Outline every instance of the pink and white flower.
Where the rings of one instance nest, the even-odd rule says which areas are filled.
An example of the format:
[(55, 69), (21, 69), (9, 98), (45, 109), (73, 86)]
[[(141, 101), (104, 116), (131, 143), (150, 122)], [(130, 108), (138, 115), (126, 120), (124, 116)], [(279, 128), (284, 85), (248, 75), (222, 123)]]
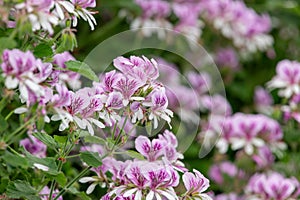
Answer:
[(195, 173), (188, 172), (184, 173), (182, 177), (184, 184), (185, 187), (187, 191), (185, 194), (186, 197), (192, 197), (196, 200), (212, 200), (212, 198), (206, 194), (204, 192), (208, 189), (209, 185), (209, 180), (202, 175), (198, 170), (194, 169), (193, 172)]
[(300, 92), (300, 63), (293, 61), (287, 60), (283, 60), (278, 63), (276, 67), (276, 76), (272, 78), (272, 80), (268, 83), (268, 87), (272, 89), (278, 88), (280, 89), (278, 94), (283, 97), (288, 98), (289, 98), (294, 94), (299, 94)]
[(300, 184), (299, 183), (294, 177), (290, 178), (287, 178), (280, 174), (276, 172), (270, 172), (266, 174), (257, 174), (253, 175), (250, 179), (247, 187), (246, 190), (249, 197), (250, 198), (261, 200), (272, 199), (281, 200), (292, 199), (296, 199), (300, 197), (299, 188)]

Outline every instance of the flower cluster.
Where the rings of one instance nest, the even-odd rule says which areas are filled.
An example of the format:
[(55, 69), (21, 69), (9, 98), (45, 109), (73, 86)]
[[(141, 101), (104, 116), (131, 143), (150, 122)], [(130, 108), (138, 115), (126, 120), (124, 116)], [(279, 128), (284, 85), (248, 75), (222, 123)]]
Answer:
[(174, 188), (178, 186), (180, 178), (179, 173), (184, 173), (182, 178), (186, 191), (182, 196), (184, 198), (192, 197), (200, 199), (205, 198), (210, 199), (204, 192), (209, 188), (209, 181), (198, 171), (194, 169), (194, 173), (188, 172), (183, 163), (178, 159), (183, 159), (183, 155), (176, 150), (178, 143), (176, 136), (170, 131), (166, 130), (163, 134), (158, 135), (158, 139), (149, 140), (146, 136), (139, 136), (135, 141), (135, 148), (146, 160), (139, 159), (123, 161), (118, 161), (112, 157), (108, 157), (103, 160), (103, 165), (92, 170), (97, 173), (97, 177), (84, 177), (79, 181), (83, 183), (90, 182), (95, 182), (89, 186), (87, 193), (91, 193), (99, 182), (104, 187), (109, 179), (106, 175), (109, 171), (112, 175), (112, 179), (108, 186), (113, 189), (101, 199), (144, 199), (146, 196), (146, 199), (179, 199), (174, 189)]
[(25, 0), (25, 1), (16, 5), (12, 8), (13, 12), (11, 12), (13, 21), (7, 21), (8, 26), (13, 26), (18, 22), (24, 23), (24, 19), (30, 23), (33, 31), (43, 30), (47, 31), (51, 36), (54, 32), (53, 28), (57, 25), (64, 23), (68, 20), (72, 21), (73, 26), (77, 26), (77, 18), (81, 18), (88, 22), (92, 30), (96, 24), (96, 20), (93, 16), (94, 12), (87, 9), (88, 8), (92, 8), (96, 6), (96, 0), (40, 0), (42, 1)]
[(243, 1), (225, 0), (226, 1), (212, 0), (202, 0), (201, 4), (203, 11), (203, 16), (207, 21), (211, 22), (216, 29), (220, 30), (223, 35), (227, 38), (232, 39), (235, 46), (248, 52), (264, 51), (268, 49), (273, 43), (273, 37), (267, 34), (271, 28), (271, 21), (269, 15), (258, 15), (254, 10), (247, 7)]
[[(52, 103), (56, 106), (66, 105), (68, 102), (68, 91), (65, 85), (71, 80), (74, 82), (78, 82), (80, 76), (76, 73), (71, 73), (58, 70), (54, 70), (53, 65), (63, 68), (65, 68), (64, 64), (58, 61), (63, 58), (65, 61), (75, 59), (67, 52), (61, 54), (57, 54), (53, 63), (45, 63), (34, 57), (31, 51), (23, 52), (17, 49), (5, 50), (2, 55), (2, 62), (1, 66), (5, 80), (5, 85), (7, 89), (18, 89), (20, 93), (20, 99), (22, 103), (26, 103), (26, 106), (29, 107), (37, 103), (42, 110), (44, 116), (46, 113), (46, 104), (50, 104)], [(58, 94), (54, 94), (55, 91), (62, 95), (65, 91), (66, 98), (58, 98)], [(20, 113), (26, 111), (26, 109), (17, 109), (15, 113)]]
[[(192, 40), (197, 41), (201, 35), (204, 25), (203, 21), (211, 24), (227, 38), (233, 40), (233, 45), (245, 52), (265, 51), (273, 45), (273, 38), (268, 33), (271, 29), (271, 21), (269, 16), (265, 14), (261, 15), (257, 14), (254, 10), (247, 7), (244, 2), (231, 0), (221, 1), (217, 0), (185, 1), (176, 0), (170, 1), (160, 0), (150, 1), (136, 0), (136, 4), (140, 6), (143, 14), (135, 19), (131, 24), (131, 28), (154, 28), (152, 29), (143, 29), (142, 31), (145, 36), (150, 36), (152, 33), (157, 31), (160, 38), (164, 38), (165, 34), (164, 30), (160, 28), (172, 29), (184, 33)], [(170, 19), (172, 12), (178, 18), (178, 22), (174, 26)]]
[(52, 71), (52, 63), (43, 63), (40, 59), (36, 59), (30, 51), (24, 52), (17, 49), (13, 50), (5, 50), (2, 55), (2, 62), (1, 66), (5, 80), (5, 84), (6, 88), (10, 89), (14, 89), (18, 88), (20, 92), (20, 98), (23, 104), (25, 102), (29, 105), (36, 102), (47, 98), (45, 95), (45, 90), (42, 85), (50, 75)]
[(279, 200), (294, 199), (298, 199), (300, 195), (300, 183), (294, 178), (287, 178), (280, 174), (276, 172), (268, 172), (270, 173), (262, 174), (256, 174), (251, 177), (249, 181), (248, 185), (246, 189), (251, 199), (266, 200), (270, 200), (274, 199)]
[(263, 115), (257, 114), (258, 115), (237, 113), (230, 117), (226, 118), (224, 122), (221, 124), (222, 128), (222, 132), (221, 136), (216, 145), (221, 153), (226, 153), (230, 145), (233, 150), (244, 150), (247, 155), (254, 155), (255, 151), (263, 147), (267, 147), (274, 151), (279, 148), (284, 148), (284, 144), (282, 143), (283, 135), (281, 128), (278, 122), (270, 118)]
[[(5, 79), (5, 84), (8, 89), (12, 89), (19, 88), (21, 101), (26, 102), (28, 107), (38, 103), (41, 108), (46, 121), (49, 122), (49, 117), (46, 115), (48, 110), (54, 110), (54, 114), (51, 118), (52, 121), (62, 120), (59, 130), (62, 131), (69, 127), (69, 123), (73, 122), (81, 129), (87, 129), (93, 136), (94, 132), (92, 124), (104, 129), (105, 125), (112, 126), (116, 121), (120, 121), (122, 117), (119, 112), (124, 109), (124, 116), (130, 117), (132, 123), (140, 122), (153, 121), (154, 128), (158, 128), (158, 121), (161, 117), (170, 124), (173, 113), (168, 108), (168, 100), (166, 95), (164, 86), (156, 80), (159, 76), (157, 62), (153, 59), (149, 60), (148, 58), (132, 56), (128, 59), (123, 57), (119, 57), (114, 60), (114, 65), (119, 71), (114, 70), (103, 75), (103, 80), (99, 83), (94, 83), (94, 87), (87, 87), (74, 92), (67, 89), (66, 85), (71, 85), (77, 89), (80, 85), (78, 73), (67, 71), (60, 71), (66, 69), (65, 62), (74, 59), (68, 52), (55, 55), (53, 63), (43, 63), (40, 59), (36, 59), (30, 51), (24, 52), (17, 50), (5, 50), (2, 57), (3, 61), (1, 65)], [(19, 113), (26, 111), (25, 109), (17, 109), (16, 112)], [(60, 68), (53, 70), (53, 65)]]
[[(200, 14), (200, 8), (199, 3), (194, 2), (174, 1), (169, 2), (164, 0), (135, 0), (136, 4), (139, 5), (142, 10), (142, 15), (134, 20), (131, 25), (131, 29), (142, 28), (147, 28), (141, 30), (145, 36), (150, 36), (153, 32), (157, 32), (161, 39), (166, 37), (166, 32), (162, 29), (157, 28), (173, 29), (177, 31), (181, 32), (185, 34), (190, 38), (195, 41), (197, 41), (201, 34), (201, 28), (203, 27), (203, 23), (198, 19)], [(178, 19), (178, 23), (174, 25), (167, 20), (171, 15), (173, 12)], [(154, 29), (148, 29), (152, 27)]]

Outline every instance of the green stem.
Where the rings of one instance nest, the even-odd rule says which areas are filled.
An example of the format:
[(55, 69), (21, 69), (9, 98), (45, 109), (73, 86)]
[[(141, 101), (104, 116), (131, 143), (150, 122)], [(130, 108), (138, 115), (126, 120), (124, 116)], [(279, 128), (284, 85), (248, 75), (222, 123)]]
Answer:
[(117, 121), (116, 121), (113, 129), (112, 136), (112, 140), (114, 140), (116, 129), (117, 125)]
[(55, 200), (56, 200), (61, 196), (76, 182), (89, 171), (92, 167), (90, 166), (86, 168), (79, 174), (66, 185), (57, 195), (54, 199)]
[(124, 128), (128, 118), (128, 117), (127, 115), (122, 126), (120, 130), (120, 132), (117, 137), (115, 142), (114, 143), (114, 144), (111, 150), (111, 153), (115, 152), (114, 151), (115, 146), (116, 146), (121, 138), (123, 131), (124, 133)]
[[(56, 182), (54, 178), (53, 178), (51, 182), (50, 191), (49, 196), (49, 200), (52, 200), (52, 197), (55, 185)], [(60, 161), (59, 160), (58, 169), (58, 173), (60, 171), (62, 167), (62, 163), (64, 162)]]
[(22, 155), (9, 146), (6, 147), (15, 154), (19, 156), (23, 156)]
[(74, 141), (73, 141), (64, 155), (64, 157), (68, 156), (69, 154), (72, 150), (75, 145), (75, 142), (79, 139), (80, 135), (79, 133), (78, 136), (76, 136)]
[[(23, 129), (22, 131), (17, 134), (14, 138), (15, 139), (19, 137), (20, 135), (24, 134), (27, 130), (28, 129)], [(14, 141), (15, 140), (12, 140), (6, 143), (7, 145), (11, 145)]]
[(14, 112), (14, 110), (13, 110), (5, 117), (5, 121), (7, 121)]
[(29, 120), (17, 129), (12, 133), (10, 134), (6, 140), (6, 143), (12, 138), (19, 132), (34, 121), (32, 120), (35, 120), (36, 116), (35, 116)]
[[(54, 190), (55, 184), (56, 182), (54, 178), (52, 178), (50, 189), (49, 198), (49, 200), (52, 200), (52, 195)], [(66, 147), (70, 137), (70, 135), (68, 135), (68, 139), (65, 142), (62, 150), (61, 155), (58, 156), (60, 157), (64, 157), (65, 155)], [(58, 168), (58, 172), (60, 172), (62, 168), (63, 162), (61, 161), (59, 161)]]
[(10, 40), (14, 39), (17, 33), (18, 33), (18, 29), (16, 28), (15, 27), (13, 31), (10, 35), (9, 38)]
[(80, 156), (80, 154), (75, 154), (77, 155), (72, 155), (64, 157), (67, 159), (74, 158)]

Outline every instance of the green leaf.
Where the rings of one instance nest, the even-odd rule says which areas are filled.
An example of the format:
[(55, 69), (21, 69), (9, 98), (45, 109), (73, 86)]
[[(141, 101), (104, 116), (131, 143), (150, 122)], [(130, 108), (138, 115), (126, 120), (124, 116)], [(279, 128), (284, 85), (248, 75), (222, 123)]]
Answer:
[(297, 128), (295, 128), (294, 124), (290, 122), (291, 123), (284, 127), (283, 126), (284, 136), (284, 141), (288, 142), (286, 143), (291, 143), (300, 142), (300, 138), (299, 136), (300, 130)]
[(66, 136), (62, 136), (54, 135), (54, 140), (58, 143), (62, 145), (66, 143), (64, 142), (66, 142), (68, 137)]
[(17, 46), (17, 44), (14, 40), (9, 38), (10, 37), (1, 37), (0, 40), (0, 52), (2, 55), (3, 50), (8, 49), (12, 49)]
[(46, 145), (47, 145), (47, 147), (54, 149), (57, 147), (57, 144), (53, 137), (52, 137), (46, 133), (37, 132), (32, 134), (32, 135), (38, 139)]
[(8, 164), (15, 167), (21, 167), (25, 168), (29, 167), (29, 164), (26, 158), (22, 157), (18, 155), (13, 154), (7, 151), (6, 151), (2, 158), (3, 158), (4, 161)]
[(72, 187), (68, 188), (68, 191), (73, 194), (80, 198), (82, 200), (90, 200), (92, 199), (88, 196), (87, 195), (85, 192), (81, 192), (77, 190), (73, 185)]
[(87, 131), (83, 130), (81, 130), (76, 133), (80, 134), (78, 136), (80, 137), (84, 137), (92, 135)]
[(54, 175), (55, 176), (59, 174), (59, 172), (57, 170), (57, 165), (54, 158), (39, 158), (34, 156), (25, 150), (24, 151), (26, 157), (30, 163), (33, 168), (34, 166), (34, 164), (38, 164), (43, 165), (49, 168), (45, 171), (44, 172), (50, 175)]
[(84, 142), (89, 143), (100, 144), (105, 145), (106, 143), (106, 141), (102, 138), (95, 136), (87, 135), (89, 136), (84, 137)]
[[(3, 96), (0, 102), (0, 112), (2, 112), (2, 111), (6, 106), (9, 102), (7, 99), (7, 98), (4, 97), (3, 99)], [(2, 81), (1, 79), (0, 81)]]
[(65, 173), (60, 172), (59, 174), (55, 176), (55, 179), (58, 184), (62, 187), (64, 187), (66, 185), (67, 181), (67, 179), (65, 175), (63, 174)]
[(49, 57), (53, 55), (53, 52), (51, 46), (47, 44), (43, 43), (38, 45), (37, 45), (34, 50), (33, 53), (36, 57), (40, 58)]
[(147, 122), (145, 127), (146, 129), (147, 134), (150, 136), (152, 135), (153, 127), (152, 126), (152, 122), (150, 121), (148, 122)]
[(80, 193), (76, 193), (76, 196), (80, 198), (82, 200), (90, 200), (92, 199), (88, 196), (87, 195), (85, 192), (78, 192)]
[(9, 178), (7, 175), (6, 177), (2, 177), (0, 180), (0, 194), (4, 193), (5, 189), (6, 189), (9, 182)]
[(86, 64), (82, 62), (78, 61), (67, 61), (69, 62), (65, 62), (65, 64), (67, 67), (67, 69), (78, 73), (87, 78), (91, 80), (99, 82), (99, 80), (97, 76), (93, 70)]
[(32, 200), (39, 200), (41, 199), (37, 196), (37, 191), (27, 182), (21, 180), (17, 180), (13, 182), (9, 182), (8, 186), (7, 187), (7, 191), (6, 193), (9, 198), (24, 198)]
[(127, 150), (125, 153), (131, 157), (134, 158), (141, 160), (145, 160), (144, 156), (137, 152), (132, 150)]
[(44, 129), (45, 121), (44, 116), (39, 116), (41, 117), (38, 117), (36, 125), (38, 131), (42, 131)]
[(88, 165), (94, 167), (100, 167), (98, 166), (102, 165), (102, 160), (99, 155), (100, 154), (96, 152), (92, 152), (84, 151), (86, 152), (81, 152), (80, 155), (81, 160), (87, 164)]
[(114, 147), (115, 145), (115, 141), (111, 138), (107, 138), (106, 142), (107, 140), (107, 147), (110, 149)]
[(3, 131), (7, 129), (8, 125), (7, 120), (6, 122), (4, 118), (0, 113), (0, 131)]

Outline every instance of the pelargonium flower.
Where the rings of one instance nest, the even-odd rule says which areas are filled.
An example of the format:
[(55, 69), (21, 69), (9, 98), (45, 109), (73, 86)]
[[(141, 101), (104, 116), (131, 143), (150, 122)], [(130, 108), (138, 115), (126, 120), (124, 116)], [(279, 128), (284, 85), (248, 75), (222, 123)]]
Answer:
[(160, 159), (165, 162), (164, 163), (168, 165), (172, 165), (177, 171), (181, 171), (182, 172), (187, 171), (180, 159), (183, 159), (183, 155), (177, 151), (178, 142), (176, 137), (171, 131), (165, 130), (163, 134), (158, 134), (158, 139), (153, 139), (151, 142), (147, 137), (143, 136), (139, 136), (135, 141), (135, 147), (138, 152), (142, 155), (146, 157), (148, 161), (152, 162)]
[(159, 157), (163, 155), (164, 151), (163, 152), (164, 145), (163, 141), (162, 141), (158, 139), (153, 139), (151, 142), (147, 137), (143, 136), (139, 136), (135, 141), (135, 146), (136, 150), (144, 156), (150, 161), (154, 161), (158, 159)]
[(206, 95), (201, 98), (201, 105), (204, 109), (209, 110), (211, 115), (226, 116), (227, 116), (231, 115), (232, 111), (231, 106), (227, 100), (227, 99), (222, 96), (218, 94), (217, 94), (210, 96)]
[(28, 19), (32, 25), (32, 30), (35, 31), (43, 29), (44, 30), (48, 31), (51, 35), (54, 33), (53, 26), (55, 26), (59, 23), (59, 19), (58, 18), (55, 14), (51, 12), (51, 9), (54, 4), (54, 0), (47, 0), (37, 1), (31, 0), (27, 0), (23, 3), (18, 4), (14, 7), (18, 10), (25, 10), (25, 11), (27, 15)]
[(256, 174), (251, 177), (247, 186), (246, 191), (249, 197), (250, 198), (254, 198), (260, 200), (269, 200), (274, 199), (278, 200), (295, 199), (299, 198), (300, 194), (299, 186), (300, 186), (299, 182), (296, 178), (292, 177), (293, 178), (287, 178), (280, 174), (276, 172), (268, 172), (270, 173), (262, 174)]
[(179, 21), (174, 28), (177, 31), (179, 31), (185, 34), (190, 39), (197, 42), (202, 32), (201, 28), (202, 29), (204, 25), (202, 21), (200, 21), (199, 17), (201, 9), (201, 5), (197, 2), (174, 2), (172, 8), (174, 13), (179, 19)]
[[(57, 65), (60, 68), (62, 68), (62, 70), (56, 70), (53, 72), (54, 76), (57, 76), (57, 78), (59, 82), (59, 84), (68, 84), (68, 86), (75, 90), (75, 89), (79, 89), (81, 85), (80, 76), (80, 74), (69, 70), (63, 71), (63, 69), (65, 69), (67, 68), (65, 64), (65, 62), (75, 60), (75, 59), (68, 51), (54, 55), (53, 60), (53, 64)], [(54, 80), (56, 77), (53, 77)]]
[(255, 162), (259, 168), (264, 168), (270, 166), (274, 163), (275, 157), (272, 153), (269, 147), (265, 146), (264, 146), (260, 148), (259, 147), (257, 155), (253, 155), (252, 158)]
[(293, 119), (299, 123), (300, 123), (300, 113), (298, 109), (298, 106), (300, 102), (300, 94), (296, 94), (298, 95), (293, 95), (289, 101), (289, 103), (290, 104), (281, 106), (281, 109), (283, 113), (283, 118), (285, 122), (289, 121), (289, 120)]
[(33, 104), (37, 102), (41, 97), (45, 95), (45, 88), (40, 84), (43, 82), (49, 77), (52, 71), (52, 65), (49, 63), (42, 63), (41, 59), (36, 59), (30, 51), (24, 52), (17, 49), (11, 50), (4, 50), (2, 57), (2, 61), (1, 67), (3, 71), (3, 75), (5, 78), (5, 86), (9, 89), (14, 89), (18, 87), (20, 92), (20, 98), (22, 102), (26, 102), (28, 106)]
[(97, 23), (95, 19), (92, 14), (94, 14), (94, 12), (88, 10), (87, 8), (90, 7), (95, 7), (96, 5), (96, 0), (71, 0), (71, 1), (74, 5), (74, 6), (76, 9), (71, 13), (77, 17), (73, 18), (73, 26), (76, 26), (77, 24), (77, 18), (81, 18), (89, 23), (91, 30), (94, 30), (95, 26)]
[(236, 51), (232, 48), (223, 48), (218, 50), (215, 56), (215, 60), (218, 67), (223, 68), (228, 68), (232, 70), (237, 70), (239, 66), (239, 60)]
[[(171, 119), (173, 112), (168, 109), (168, 99), (166, 95), (164, 85), (156, 80), (159, 75), (156, 61), (145, 57), (141, 57), (131, 56), (130, 59), (119, 57), (114, 60), (114, 64), (119, 71), (114, 70), (99, 76), (102, 81), (98, 83), (94, 82), (92, 87), (86, 87), (75, 92), (69, 92), (60, 87), (57, 87), (58, 93), (52, 99), (52, 104), (61, 109), (56, 109), (57, 114), (51, 117), (52, 120), (63, 120), (59, 130), (64, 130), (69, 127), (69, 122), (74, 122), (79, 128), (83, 129), (87, 128), (90, 133), (94, 135), (93, 124), (100, 128), (105, 127), (102, 121), (108, 126), (119, 123), (123, 117), (129, 117), (132, 123), (152, 121), (156, 129), (158, 125), (158, 120), (163, 119), (170, 125)], [(61, 65), (63, 69), (65, 60), (61, 57), (55, 61), (56, 65)], [(71, 103), (63, 106), (57, 104), (66, 103), (69, 97), (71, 97)]]
[(209, 74), (205, 72), (199, 73), (193, 72), (189, 72), (187, 75), (189, 82), (192, 86), (192, 87), (200, 96), (205, 94), (206, 93), (210, 90), (212, 86), (212, 82), (211, 78)]
[(134, 29), (141, 28), (143, 35), (147, 37), (151, 36), (153, 32), (157, 32), (159, 38), (165, 38), (165, 34), (166, 34), (163, 29), (157, 29), (157, 27), (166, 28), (172, 28), (172, 27), (171, 23), (166, 20), (165, 18), (169, 16), (171, 13), (171, 7), (169, 2), (162, 0), (135, 0), (135, 2), (142, 10), (143, 15), (139, 17), (134, 20), (131, 24), (131, 29)]
[(102, 81), (100, 86), (104, 91), (105, 92), (112, 92), (114, 89), (117, 83), (122, 76), (123, 75), (117, 72), (115, 71), (117, 70), (112, 70), (112, 71), (105, 73), (104, 76), (101, 77)]
[(148, 172), (146, 178), (151, 181), (150, 182), (150, 192), (147, 194), (146, 199), (151, 199), (155, 198), (159, 199), (159, 197), (163, 198), (172, 199), (178, 199), (173, 187), (176, 187), (179, 183), (179, 177), (178, 172), (176, 172), (173, 168), (169, 166), (165, 166), (165, 167), (158, 168), (154, 168)]
[(114, 89), (118, 91), (122, 94), (123, 98), (123, 100), (122, 101), (124, 106), (127, 106), (129, 102), (129, 100), (144, 100), (144, 98), (140, 97), (133, 97), (133, 95), (140, 87), (144, 85), (144, 83), (139, 81), (132, 78), (122, 77), (117, 82), (114, 88)]
[(255, 107), (257, 111), (262, 113), (269, 114), (272, 110), (273, 99), (269, 92), (263, 88), (261, 87), (257, 87), (255, 88), (254, 99)]
[[(69, 109), (70, 114), (74, 114), (73, 115), (74, 120), (78, 126), (82, 129), (83, 129), (87, 128), (90, 134), (94, 136), (94, 130), (92, 126), (92, 124), (93, 124), (100, 128), (104, 128), (105, 126), (103, 123), (96, 119), (95, 118), (95, 114), (103, 109), (103, 104), (101, 100), (95, 95), (93, 95), (93, 90), (90, 88), (84, 88), (82, 89), (77, 91), (73, 97), (71, 102), (70, 111)], [(75, 114), (79, 114), (78, 116)]]
[(258, 135), (263, 125), (262, 121), (258, 120), (257, 116), (253, 115), (235, 114), (234, 117), (236, 121), (235, 126), (235, 135), (231, 138), (232, 148), (234, 150), (241, 149), (239, 148), (244, 148), (245, 152), (249, 155), (253, 154), (254, 150), (254, 147), (261, 147), (266, 143), (262, 139), (258, 137)]
[(104, 128), (106, 126), (102, 122), (98, 120), (96, 116), (98, 112), (102, 110), (103, 104), (100, 98), (94, 94), (94, 90), (91, 88), (84, 88), (79, 90), (75, 93), (71, 93), (71, 101), (70, 105), (66, 105), (65, 108), (67, 110), (56, 110), (57, 114), (53, 115), (51, 119), (55, 121), (62, 120), (59, 130), (62, 131), (69, 127), (69, 123), (74, 121), (79, 128), (83, 129), (87, 128), (90, 134), (93, 135), (94, 131), (92, 124), (93, 124), (100, 128)]
[(212, 198), (203, 192), (204, 192), (208, 189), (209, 185), (209, 180), (202, 175), (198, 170), (195, 169), (193, 170), (194, 174), (190, 172), (185, 172), (182, 177), (184, 184), (185, 187), (187, 191), (185, 194), (185, 197), (190, 198), (192, 198), (196, 200), (204, 200), (202, 199), (208, 200), (212, 200)]
[(200, 4), (203, 12), (202, 13), (203, 18), (209, 22), (211, 22), (216, 29), (221, 31), (222, 34), (227, 38), (233, 40), (233, 44), (237, 47), (247, 52), (265, 51), (273, 44), (273, 40), (272, 36), (268, 34), (271, 28), (271, 21), (269, 16), (265, 14), (261, 15), (257, 14), (254, 10), (247, 7), (243, 1), (225, 0), (227, 1), (211, 0), (202, 0)]
[(220, 137), (218, 140), (216, 144), (217, 149), (218, 147), (219, 152), (223, 154), (227, 152), (230, 145), (231, 139), (233, 136), (234, 132), (233, 125), (234, 123), (232, 119), (228, 117), (229, 118), (225, 118), (225, 120), (221, 122), (220, 126), (222, 130), (222, 134), (221, 132)]
[(143, 105), (150, 108), (149, 120), (153, 121), (153, 126), (155, 130), (158, 126), (158, 122), (159, 118), (161, 118), (165, 120), (169, 125), (171, 127), (170, 123), (171, 121), (171, 117), (173, 117), (173, 113), (171, 110), (167, 109), (168, 105), (168, 99), (165, 93), (164, 87), (159, 89), (149, 94), (150, 96), (150, 101), (147, 102), (147, 98)]
[(57, 84), (56, 87), (57, 94), (54, 94), (51, 99), (51, 103), (52, 102), (54, 107), (58, 108), (60, 107), (69, 106), (71, 103), (71, 93), (66, 87), (59, 84)]
[(126, 180), (126, 184), (117, 187), (113, 189), (110, 195), (114, 195), (126, 197), (131, 197), (134, 193), (135, 199), (140, 200), (146, 197), (146, 199), (153, 199), (153, 197), (160, 199), (164, 198), (176, 200), (178, 197), (172, 188), (178, 185), (179, 176), (177, 172), (170, 166), (163, 165), (158, 162), (138, 161), (134, 161), (126, 168), (124, 176)]
[(256, 115), (238, 113), (230, 117), (228, 117), (224, 120), (220, 122), (219, 126), (220, 128), (213, 130), (217, 133), (221, 131), (219, 140), (218, 140), (216, 145), (221, 153), (226, 153), (230, 146), (233, 150), (238, 150), (242, 149), (249, 155), (253, 155), (255, 152), (257, 150), (263, 146), (266, 145), (273, 151), (284, 149), (285, 145), (282, 141), (283, 134), (280, 126), (278, 122), (266, 116), (258, 114)]
[(158, 66), (157, 62), (153, 59), (150, 60), (144, 56), (142, 56), (142, 58), (136, 56), (132, 56), (128, 59), (121, 56), (114, 59), (114, 66), (124, 74), (125, 76), (130, 77), (137, 80), (142, 83), (144, 83), (152, 81), (157, 79), (159, 75)]
[(29, 134), (27, 138), (20, 140), (19, 145), (24, 147), (26, 151), (30, 152), (33, 155), (42, 158), (46, 157), (47, 146), (42, 142), (33, 136)]
[[(100, 186), (106, 184), (109, 179), (105, 174), (110, 171), (112, 183), (109, 183), (109, 187), (112, 188), (111, 192), (102, 197), (103, 199), (107, 198), (116, 199), (132, 199), (132, 198), (141, 200), (145, 198), (148, 199), (179, 199), (173, 188), (179, 185), (179, 176), (178, 171), (183, 172), (187, 171), (182, 162), (181, 166), (177, 160), (183, 158), (181, 154), (176, 151), (176, 147), (178, 146), (178, 142), (174, 134), (170, 131), (166, 131), (157, 137), (160, 139), (153, 139), (151, 142), (146, 136), (139, 136), (135, 142), (136, 146), (135, 147), (139, 153), (147, 158), (147, 160), (134, 159), (134, 160), (119, 161), (111, 157), (107, 157), (102, 160), (102, 165), (96, 168), (93, 168), (92, 171), (96, 172), (98, 176), (84, 177), (79, 181), (83, 183), (89, 182), (93, 182), (88, 188), (88, 193), (92, 192), (96, 185), (100, 184)], [(170, 151), (172, 147), (174, 151)]]
[(221, 185), (224, 183), (224, 179), (225, 175), (228, 177), (234, 178), (235, 179), (239, 179), (243, 178), (244, 174), (244, 172), (236, 167), (233, 163), (227, 161), (217, 164), (213, 165), (210, 169), (209, 173), (209, 177), (215, 182)]
[(300, 92), (300, 63), (293, 61), (287, 60), (283, 60), (278, 63), (276, 67), (276, 76), (272, 78), (272, 80), (268, 83), (268, 87), (272, 89), (278, 88), (280, 89), (278, 94), (283, 97), (288, 98), (289, 98), (294, 94), (299, 94)]
[(68, 19), (73, 21), (73, 27), (77, 25), (78, 18), (82, 18), (84, 20), (88, 22), (92, 30), (94, 30), (96, 24), (97, 24), (95, 19), (92, 14), (96, 13), (87, 9), (96, 6), (96, 0), (72, 0), (71, 2), (66, 0), (46, 0), (40, 1), (30, 0), (26, 0), (25, 2), (17, 4), (15, 7), (16, 14), (14, 15), (17, 17), (21, 16), (22, 17), (26, 17), (31, 24), (33, 31), (42, 30), (47, 31), (51, 36), (54, 32), (53, 28), (61, 22), (65, 22), (67, 18)]

